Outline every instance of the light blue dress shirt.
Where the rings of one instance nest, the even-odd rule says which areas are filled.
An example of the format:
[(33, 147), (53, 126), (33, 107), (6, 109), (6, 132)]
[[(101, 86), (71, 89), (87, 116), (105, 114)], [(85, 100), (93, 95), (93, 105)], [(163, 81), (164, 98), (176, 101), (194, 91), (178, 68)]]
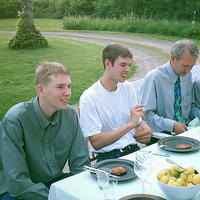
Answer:
[[(169, 62), (153, 70), (146, 75), (141, 91), (141, 103), (145, 106), (146, 116), (145, 120), (153, 130), (155, 132), (165, 132), (163, 131), (173, 132), (173, 128), (175, 121), (173, 120), (174, 116), (174, 86), (176, 81), (178, 77), (171, 66)], [(192, 118), (199, 117), (199, 109), (194, 107), (193, 94), (193, 87), (192, 82), (191, 71), (184, 76), (181, 76), (181, 88), (182, 110), (182, 116), (187, 124)]]
[(199, 78), (195, 80), (194, 83), (194, 91), (195, 105), (196, 107), (200, 108), (200, 78)]

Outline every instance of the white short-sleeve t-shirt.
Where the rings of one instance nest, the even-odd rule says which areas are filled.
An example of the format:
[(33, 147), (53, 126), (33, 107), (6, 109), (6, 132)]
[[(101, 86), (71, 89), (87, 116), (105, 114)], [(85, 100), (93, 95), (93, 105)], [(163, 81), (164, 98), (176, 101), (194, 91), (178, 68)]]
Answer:
[[(111, 92), (105, 89), (102, 85), (99, 80), (86, 90), (83, 93), (80, 98), (79, 107), (80, 105), (80, 125), (82, 130), (85, 137), (91, 136), (101, 132), (109, 132), (119, 128), (123, 126), (128, 123), (130, 114), (130, 109), (138, 104), (136, 92), (132, 84), (127, 81), (122, 83), (118, 83), (116, 91)], [(91, 149), (92, 152), (108, 152), (114, 149), (119, 149), (123, 148), (128, 145), (137, 143), (133, 137), (134, 129), (133, 129), (130, 131), (115, 142), (99, 150)]]

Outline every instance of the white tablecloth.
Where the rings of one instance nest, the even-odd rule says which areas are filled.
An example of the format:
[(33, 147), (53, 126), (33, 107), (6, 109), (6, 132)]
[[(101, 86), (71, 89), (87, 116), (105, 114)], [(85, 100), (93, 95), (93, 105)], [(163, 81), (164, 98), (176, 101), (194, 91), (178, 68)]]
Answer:
[[(97, 180), (87, 171), (81, 173), (65, 179), (57, 182), (53, 184), (50, 189), (49, 196), (48, 200), (104, 200), (102, 192), (98, 187)], [(180, 165), (184, 167), (193, 166), (198, 171), (200, 171), (200, 150), (192, 152), (184, 153), (178, 153), (161, 150), (159, 149), (157, 144), (153, 144), (145, 148), (146, 150), (150, 150), (154, 152), (160, 152), (170, 154), (170, 159), (175, 161)], [(173, 200), (168, 197), (162, 192), (158, 186), (156, 179), (156, 175), (158, 171), (167, 167), (169, 164), (166, 162), (165, 157), (157, 156), (153, 156), (153, 165), (154, 167), (152, 183), (152, 189), (147, 193), (162, 197), (168, 200)], [(124, 196), (137, 193), (137, 184), (139, 180), (137, 177), (133, 179), (128, 181), (120, 182), (118, 183), (117, 188), (116, 195), (118, 199)], [(180, 135), (190, 137), (196, 139), (200, 141), (200, 127), (197, 127)], [(135, 152), (124, 157), (123, 158), (135, 161)]]

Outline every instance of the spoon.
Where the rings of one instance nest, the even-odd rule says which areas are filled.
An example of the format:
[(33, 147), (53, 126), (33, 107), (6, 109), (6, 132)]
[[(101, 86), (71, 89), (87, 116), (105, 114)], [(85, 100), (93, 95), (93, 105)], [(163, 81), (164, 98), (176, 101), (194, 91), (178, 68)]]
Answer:
[[(166, 161), (171, 164), (174, 164), (183, 169), (185, 170), (187, 169), (183, 167), (178, 164), (174, 161), (168, 158), (166, 158)], [(195, 170), (195, 174), (198, 174), (198, 172), (199, 171)]]

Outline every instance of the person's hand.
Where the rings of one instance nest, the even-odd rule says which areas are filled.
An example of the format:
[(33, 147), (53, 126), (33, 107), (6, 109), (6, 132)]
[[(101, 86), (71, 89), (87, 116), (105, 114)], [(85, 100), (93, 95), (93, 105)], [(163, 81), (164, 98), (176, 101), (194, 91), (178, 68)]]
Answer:
[(177, 134), (179, 134), (183, 132), (187, 131), (187, 127), (184, 123), (176, 122), (175, 123), (173, 129), (173, 131)]
[(152, 131), (151, 129), (145, 121), (142, 121), (142, 122), (139, 127), (138, 126), (135, 130), (135, 134), (133, 136), (136, 140), (137, 141), (140, 143), (144, 144), (149, 143), (152, 136)]
[(144, 106), (142, 105), (137, 105), (130, 110), (130, 115), (129, 124), (131, 124), (132, 128), (136, 128), (138, 121), (140, 116), (142, 116), (143, 119), (145, 115), (145, 113), (143, 108)]

